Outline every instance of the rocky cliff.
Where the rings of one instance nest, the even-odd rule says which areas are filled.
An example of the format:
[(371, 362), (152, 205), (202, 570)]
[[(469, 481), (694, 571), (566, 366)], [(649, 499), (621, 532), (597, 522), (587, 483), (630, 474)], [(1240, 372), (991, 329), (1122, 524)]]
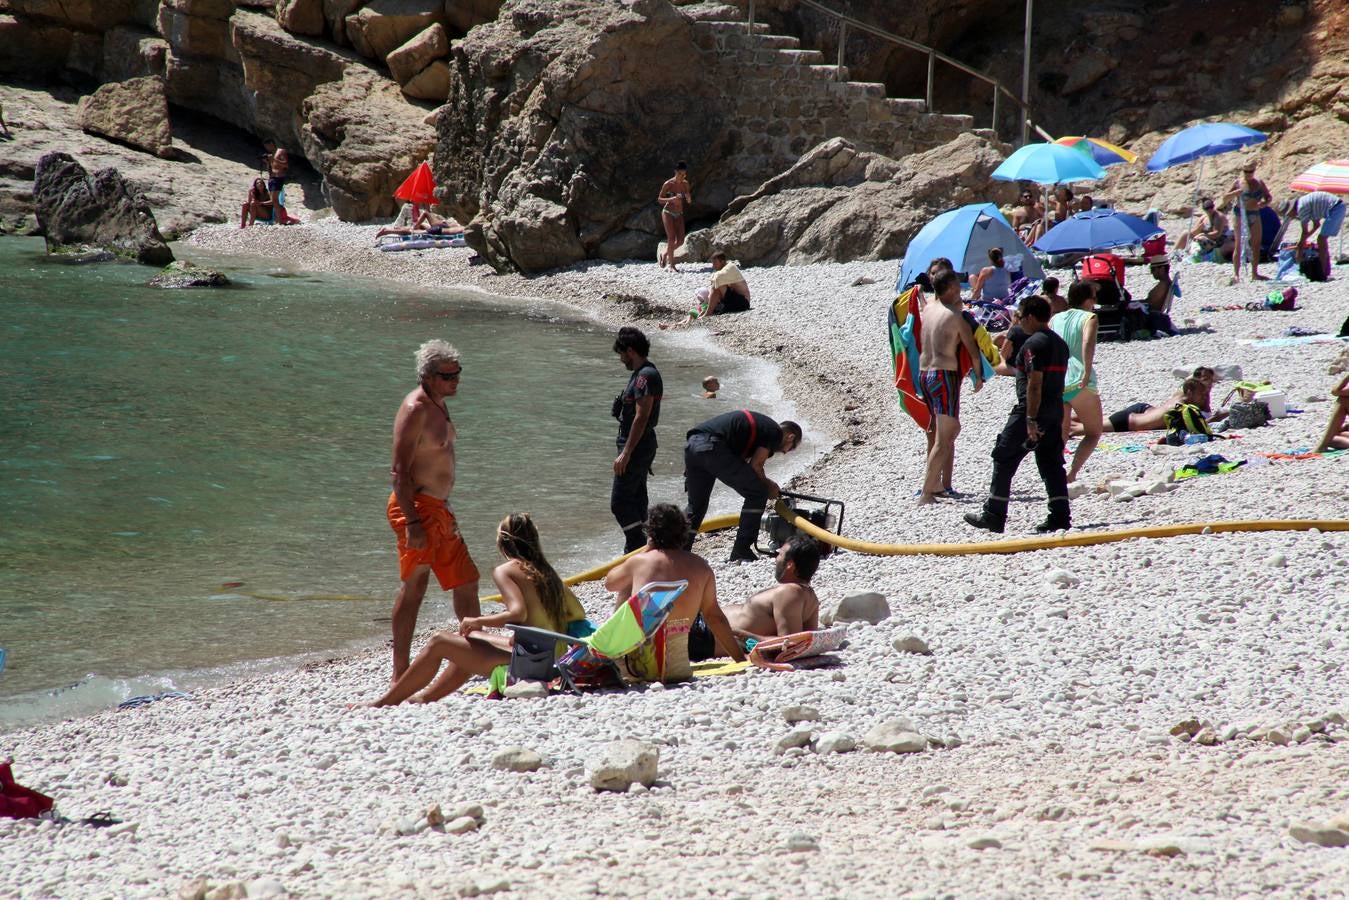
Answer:
[[(92, 93), (101, 84), (156, 78), (171, 105), (207, 114), (286, 147), (293, 157), (307, 159), (322, 177), (325, 195), (337, 216), (357, 220), (391, 214), (395, 208), (390, 189), (433, 149), (434, 135), (428, 116), (448, 95), (448, 41), (496, 15), (500, 0), (41, 0), (0, 0), (0, 81), (73, 84)], [(132, 121), (105, 93), (89, 109), (87, 129), (165, 156), (169, 151), (162, 128), (146, 139), (144, 126)]]

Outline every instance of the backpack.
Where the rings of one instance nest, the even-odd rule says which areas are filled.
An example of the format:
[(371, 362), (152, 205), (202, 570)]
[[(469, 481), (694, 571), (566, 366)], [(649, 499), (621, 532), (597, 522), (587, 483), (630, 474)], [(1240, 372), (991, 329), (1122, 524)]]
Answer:
[(1163, 414), (1163, 422), (1167, 430), (1165, 444), (1177, 446), (1187, 443), (1190, 437), (1198, 435), (1210, 439), (1214, 436), (1201, 409), (1193, 404), (1180, 403)]
[(1310, 281), (1317, 282), (1326, 282), (1326, 276), (1317, 252), (1309, 249), (1305, 251), (1302, 258), (1298, 263), (1298, 268), (1301, 275)]

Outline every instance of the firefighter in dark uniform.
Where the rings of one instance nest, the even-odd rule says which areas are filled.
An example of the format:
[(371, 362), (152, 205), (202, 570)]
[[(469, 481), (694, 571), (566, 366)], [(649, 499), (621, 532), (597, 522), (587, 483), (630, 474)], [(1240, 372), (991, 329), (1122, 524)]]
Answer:
[(619, 332), (612, 348), (631, 374), (624, 391), (614, 400), (612, 413), (620, 422), (616, 443), (618, 455), (613, 464), (613, 479), (611, 495), (611, 510), (624, 534), (626, 553), (646, 545), (643, 527), (648, 511), (647, 481), (657, 449), (656, 427), (659, 421), (663, 384), (660, 373), (647, 357), (650, 347), (648, 339), (638, 328), (624, 327)]

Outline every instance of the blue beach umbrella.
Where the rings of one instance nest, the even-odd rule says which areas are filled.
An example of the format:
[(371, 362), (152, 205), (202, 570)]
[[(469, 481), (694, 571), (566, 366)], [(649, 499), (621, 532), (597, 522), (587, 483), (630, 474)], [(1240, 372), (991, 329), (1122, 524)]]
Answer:
[(1053, 143), (1026, 144), (1018, 149), (990, 174), (993, 179), (1007, 181), (1029, 181), (1044, 185), (1101, 179), (1106, 177), (1106, 170), (1089, 155), (1067, 146)]
[(1052, 228), (1033, 245), (1035, 249), (1048, 254), (1090, 252), (1137, 244), (1160, 233), (1164, 230), (1136, 216), (1109, 209), (1094, 209), (1079, 213)]
[(1187, 128), (1168, 138), (1153, 155), (1146, 166), (1147, 170), (1155, 172), (1211, 156), (1218, 155), (1263, 142), (1268, 138), (1266, 134), (1244, 126), (1231, 123), (1204, 123)]
[(925, 272), (932, 259), (942, 257), (950, 259), (959, 271), (967, 273), (978, 270), (987, 264), (988, 249), (1001, 246), (1006, 257), (1022, 255), (1022, 273), (1031, 278), (1043, 278), (1043, 270), (996, 206), (990, 202), (963, 206), (943, 213), (934, 218), (915, 235), (906, 248), (896, 289), (900, 293), (910, 285), (919, 273)]
[[(1193, 220), (1193, 211), (1203, 179), (1203, 164), (1206, 157), (1220, 155), (1263, 142), (1268, 138), (1265, 133), (1235, 123), (1203, 123), (1185, 129), (1167, 139), (1152, 156), (1147, 165), (1147, 170), (1155, 172), (1194, 161), (1199, 161), (1191, 207), (1191, 227)], [(1243, 216), (1234, 219), (1234, 230), (1236, 234), (1237, 253), (1243, 254), (1247, 251)], [(1236, 277), (1240, 279), (1239, 266)]]

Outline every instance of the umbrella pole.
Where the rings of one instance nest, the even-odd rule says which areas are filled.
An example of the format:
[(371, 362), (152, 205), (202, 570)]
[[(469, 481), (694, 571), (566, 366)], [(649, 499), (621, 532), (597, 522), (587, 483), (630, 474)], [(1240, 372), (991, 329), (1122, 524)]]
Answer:
[(1202, 185), (1204, 164), (1205, 158), (1200, 156), (1198, 171), (1192, 196), (1191, 208), (1186, 228), (1186, 244), (1187, 248), (1192, 238), (1193, 224), (1195, 213), (1195, 207), (1197, 206)]

